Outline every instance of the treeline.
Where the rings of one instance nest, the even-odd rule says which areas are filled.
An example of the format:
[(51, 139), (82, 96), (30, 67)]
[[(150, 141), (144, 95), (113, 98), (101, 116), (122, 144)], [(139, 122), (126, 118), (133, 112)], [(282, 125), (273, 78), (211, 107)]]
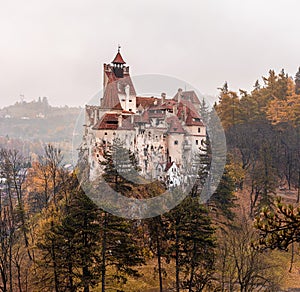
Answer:
[(40, 118), (38, 119), (47, 118), (59, 117), (63, 115), (68, 114), (72, 115), (76, 114), (78, 115), (80, 111), (80, 107), (70, 107), (66, 106), (62, 107), (55, 107), (50, 105), (47, 97), (40, 98), (40, 96), (37, 100), (33, 100), (29, 102), (25, 101), (16, 102), (15, 104), (0, 109), (0, 117), (2, 118), (6, 117), (7, 118), (14, 118), (18, 119), (26, 117), (31, 119)]
[(271, 69), (268, 77), (263, 77), (263, 86), (257, 80), (253, 90), (249, 93), (243, 90), (238, 93), (230, 90), (227, 83), (221, 88), (219, 102), (215, 104), (215, 108), (222, 121), (226, 134), (228, 148), (230, 157), (238, 164), (242, 178), (239, 192), (247, 201), (246, 214), (253, 220), (257, 238), (252, 242), (253, 250), (275, 250), (291, 251), (289, 272), (292, 271), (294, 257), (297, 252), (300, 240), (299, 231), (300, 222), (299, 218), (300, 180), (300, 67), (294, 79), (290, 77), (282, 70), (278, 75)]
[(297, 191), (296, 201), (299, 202), (300, 172), (300, 70), (297, 74), (295, 80), (288, 76), (283, 69), (278, 75), (271, 69), (268, 77), (263, 77), (263, 86), (256, 82), (253, 91), (249, 93), (240, 89), (239, 93), (229, 90), (227, 82), (220, 90), (219, 103), (214, 106), (221, 120), (226, 133), (228, 149), (235, 162), (239, 163), (244, 177), (241, 187), (246, 186), (245, 192), (248, 192), (251, 217), (257, 214), (262, 206), (269, 206), (278, 190), (293, 190)]

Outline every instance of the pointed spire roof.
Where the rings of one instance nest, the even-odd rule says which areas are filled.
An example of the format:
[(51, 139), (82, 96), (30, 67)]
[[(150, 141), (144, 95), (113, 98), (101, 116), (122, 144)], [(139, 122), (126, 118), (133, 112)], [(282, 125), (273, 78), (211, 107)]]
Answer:
[(118, 52), (113, 61), (112, 62), (112, 63), (117, 64), (126, 64), (126, 63), (123, 59), (120, 53), (120, 48), (122, 47), (118, 46)]

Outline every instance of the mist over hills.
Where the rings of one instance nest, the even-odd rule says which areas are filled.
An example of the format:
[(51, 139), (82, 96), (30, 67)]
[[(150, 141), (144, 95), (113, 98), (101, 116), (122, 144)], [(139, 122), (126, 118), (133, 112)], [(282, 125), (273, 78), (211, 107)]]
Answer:
[(43, 144), (48, 143), (54, 144), (59, 147), (65, 152), (65, 156), (68, 161), (70, 161), (72, 145), (73, 133), (76, 122), (82, 108), (78, 107), (68, 107), (67, 105), (63, 107), (54, 107), (49, 104), (48, 99), (45, 97), (30, 102), (22, 101), (0, 109), (0, 141), (1, 145), (10, 148), (18, 147), (19, 144), (28, 145), (24, 148), (28, 149), (28, 154), (40, 152)]

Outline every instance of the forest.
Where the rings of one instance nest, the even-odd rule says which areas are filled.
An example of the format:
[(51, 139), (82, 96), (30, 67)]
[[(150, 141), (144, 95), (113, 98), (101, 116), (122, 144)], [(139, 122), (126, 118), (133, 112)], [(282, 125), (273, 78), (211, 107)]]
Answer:
[[(227, 161), (222, 178), (216, 191), (206, 203), (198, 203), (203, 184), (210, 171), (209, 137), (204, 151), (198, 153), (203, 166), (199, 170), (197, 182), (184, 200), (171, 211), (156, 217), (139, 220), (130, 220), (115, 216), (98, 207), (82, 190), (80, 177), (76, 168), (71, 172), (63, 167), (64, 152), (50, 143), (46, 145), (43, 152), (32, 159), (18, 150), (3, 146), (0, 150), (0, 288), (2, 292), (61, 291), (105, 292), (110, 291), (122, 292), (203, 291), (286, 291), (290, 288), (299, 288), (300, 255), (299, 251), (300, 233), (300, 68), (293, 79), (283, 71), (277, 73), (271, 69), (267, 76), (256, 82), (251, 93), (244, 90), (232, 91), (226, 82), (220, 89), (218, 100), (213, 106), (221, 121), (226, 134), (227, 148)], [(125, 150), (121, 146), (108, 149), (103, 163), (105, 170), (105, 180), (112, 188), (127, 196), (135, 196), (137, 189), (142, 197), (152, 197), (160, 195), (165, 189), (164, 185), (158, 182), (140, 186), (127, 180), (117, 171), (112, 159), (115, 152)], [(203, 99), (201, 113), (204, 120), (209, 120), (211, 111)], [(135, 158), (131, 155), (133, 168), (138, 171)]]

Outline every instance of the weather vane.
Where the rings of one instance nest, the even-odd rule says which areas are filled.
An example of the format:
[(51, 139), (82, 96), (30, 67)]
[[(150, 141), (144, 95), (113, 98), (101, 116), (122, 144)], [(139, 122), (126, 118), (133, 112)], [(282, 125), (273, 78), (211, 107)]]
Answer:
[(121, 48), (120, 44), (118, 44), (118, 54), (120, 52), (120, 48)]

